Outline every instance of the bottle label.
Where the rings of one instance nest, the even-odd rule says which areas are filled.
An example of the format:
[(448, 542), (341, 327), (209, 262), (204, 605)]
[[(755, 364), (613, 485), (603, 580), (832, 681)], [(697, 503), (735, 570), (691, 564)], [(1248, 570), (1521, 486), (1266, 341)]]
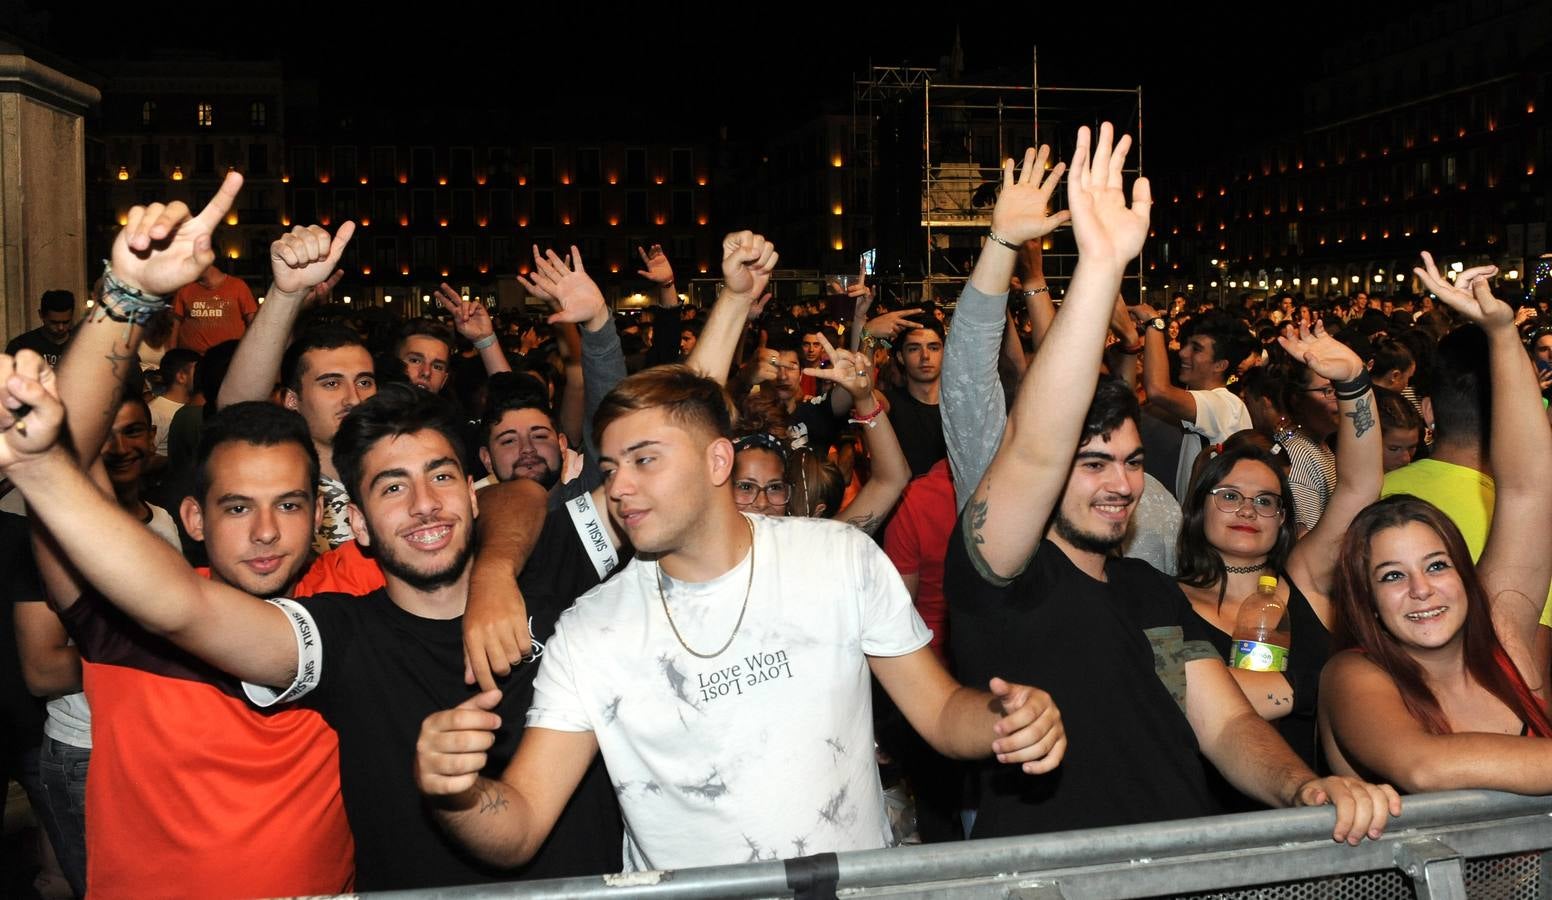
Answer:
[(1283, 672), (1287, 671), (1288, 649), (1277, 645), (1255, 641), (1242, 640), (1234, 642), (1230, 664), (1232, 668), (1266, 672)]

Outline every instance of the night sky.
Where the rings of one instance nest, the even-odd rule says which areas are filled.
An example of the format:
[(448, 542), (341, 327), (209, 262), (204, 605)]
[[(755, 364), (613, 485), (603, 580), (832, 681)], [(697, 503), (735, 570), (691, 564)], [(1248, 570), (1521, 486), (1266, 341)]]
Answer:
[(22, 0), (30, 9), (0, 24), (67, 58), (82, 60), (123, 56), (283, 59), (291, 73), (317, 78), (324, 100), (387, 98), (401, 111), (435, 111), (455, 107), (520, 109), (543, 132), (655, 137), (668, 132), (709, 139), (725, 124), (735, 136), (754, 137), (826, 110), (849, 112), (851, 78), (873, 64), (934, 66), (950, 49), (958, 27), (969, 72), (1001, 75), (1001, 83), (1028, 82), (1031, 45), (1039, 44), (1042, 83), (1110, 87), (1143, 86), (1149, 163), (1184, 164), (1212, 155), (1223, 137), (1253, 141), (1258, 130), (1297, 131), (1300, 83), (1323, 66), (1318, 49), (1381, 22), (1401, 4), (1304, 3), (1281, 7), (1282, 21), (1254, 23), (1208, 8), (1175, 3), (1150, 12), (1104, 11), (1104, 4), (1070, 4), (1042, 15), (1037, 4), (995, 4), (974, 15), (961, 3), (936, 19), (887, 11), (768, 5), (648, 8), (566, 4), (577, 16), (490, 11), (485, 4), (421, 4), (425, 16), (393, 18), (376, 5), (354, 13), (316, 3), (216, 6), (205, 22), (188, 16), (198, 5), (104, 7)]

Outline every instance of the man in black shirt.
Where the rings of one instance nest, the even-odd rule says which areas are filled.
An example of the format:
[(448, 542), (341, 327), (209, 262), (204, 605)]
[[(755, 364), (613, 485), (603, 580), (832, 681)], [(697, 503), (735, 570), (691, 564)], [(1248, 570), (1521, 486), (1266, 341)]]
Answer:
[(890, 417), (914, 478), (922, 476), (937, 462), (947, 456), (939, 404), (939, 388), (944, 341), (941, 324), (929, 318), (926, 325), (905, 332), (898, 340), (894, 354), (905, 376), (904, 387), (886, 391)]
[(43, 325), (13, 338), (6, 346), (5, 353), (13, 357), (21, 349), (30, 349), (42, 356), (52, 366), (57, 366), (60, 357), (71, 336), (75, 318), (75, 298), (72, 292), (65, 290), (48, 290), (42, 295), (38, 312)]
[[(944, 567), (953, 646), (961, 680), (972, 681), (983, 671), (1007, 672), (1019, 681), (1046, 685), (1063, 711), (1071, 749), (1059, 773), (1012, 781), (984, 771), (975, 838), (1198, 816), (1216, 812), (1206, 790), (1198, 750), (1240, 790), (1272, 806), (1335, 804), (1338, 812), (1332, 838), (1356, 844), (1365, 835), (1376, 839), (1401, 805), (1394, 790), (1349, 778), (1317, 778), (1249, 704), (1221, 661), (1203, 641), (1207, 629), (1172, 582), (1141, 562), (1113, 558), (1144, 485), (1137, 402), (1124, 385), (1109, 381), (1095, 390), (1109, 318), (1124, 270), (1147, 236), (1150, 201), (1146, 180), (1138, 179), (1129, 209), (1121, 187), (1127, 137), (1112, 148), (1110, 125), (1105, 124), (1090, 159), (1088, 129), (1079, 131), (1068, 195), (1079, 259), (1064, 306), (1028, 371), (1009, 416), (1000, 448), (966, 507)], [(1048, 230), (1040, 174), (1043, 167), (1031, 149), (1016, 184), (1009, 161), (987, 240), (970, 282), (992, 296), (1007, 290), (1018, 244)]]

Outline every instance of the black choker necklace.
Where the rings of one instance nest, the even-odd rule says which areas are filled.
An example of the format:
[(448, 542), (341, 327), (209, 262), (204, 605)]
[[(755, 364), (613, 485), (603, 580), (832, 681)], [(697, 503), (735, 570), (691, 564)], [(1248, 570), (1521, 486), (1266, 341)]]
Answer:
[(1263, 561), (1262, 563), (1248, 566), (1234, 566), (1225, 564), (1224, 568), (1227, 573), (1234, 574), (1248, 574), (1262, 571), (1268, 568), (1267, 562)]

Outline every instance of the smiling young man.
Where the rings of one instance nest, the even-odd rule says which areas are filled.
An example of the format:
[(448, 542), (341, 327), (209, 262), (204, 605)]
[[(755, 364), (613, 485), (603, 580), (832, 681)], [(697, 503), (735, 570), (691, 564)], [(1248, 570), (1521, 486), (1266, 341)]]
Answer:
[(1185, 497), (1196, 458), (1203, 446), (1222, 442), (1235, 432), (1251, 427), (1250, 413), (1242, 400), (1226, 389), (1227, 381), (1254, 349), (1254, 339), (1238, 321), (1218, 312), (1196, 319), (1179, 352), (1179, 377), (1183, 387), (1175, 387), (1170, 378), (1165, 319), (1145, 303), (1127, 308), (1144, 333), (1143, 380), (1150, 410), (1180, 421), (1183, 434), (1174, 488), (1176, 498)]
[[(232, 406), (228, 425), (247, 436), (206, 443), (199, 496), (183, 503), (187, 525), (210, 549), (214, 577), (201, 578), (102, 495), (58, 442), (65, 409), (55, 392), (69, 396), (71, 422), (88, 435), (102, 418), (102, 394), (134, 356), (134, 330), (123, 347), (123, 325), (105, 316), (92, 322), (59, 378), (33, 354), (14, 361), (0, 358), (0, 385), (26, 382), (33, 409), (24, 423), (0, 422), (0, 461), (75, 569), (111, 603), (76, 604), (114, 627), (101, 633), (139, 632), (142, 640), (109, 642), (105, 651), (171, 662), (106, 666), (129, 686), (143, 672), (204, 696), (200, 704), (157, 704), (151, 687), (113, 702), (133, 728), (174, 728), (161, 738), (130, 734), (125, 765), (159, 758), (159, 770), (99, 781), (111, 796), (129, 797), (125, 784), (147, 785), (149, 814), (104, 837), (117, 861), (141, 877), (103, 878), (93, 893), (122, 889), (127, 896), (193, 892), (258, 895), (340, 892), (350, 886), (350, 835), (340, 814), (340, 786), (355, 839), (356, 888), (416, 887), (512, 878), (477, 865), (449, 847), (424, 812), (414, 785), (403, 777), (422, 717), (466, 696), (460, 622), (471, 576), (470, 550), (476, 508), (445, 407), (428, 394), (404, 384), (342, 420), (334, 456), (357, 502), (349, 508), (359, 534), (383, 564), (380, 577), (341, 581), (347, 567), (319, 563), (290, 588), (309, 560), (318, 465), (305, 424), (297, 415), (266, 404)], [(230, 207), (242, 179), (233, 174), (205, 212), (191, 219), (181, 203), (134, 210), (114, 246), (115, 286), (104, 295), (111, 312), (126, 314), (124, 296), (167, 291), (201, 269), (211, 255), (208, 232)], [(613, 869), (619, 845), (617, 812), (601, 767), (579, 795), (569, 826), (523, 874), (560, 876)], [(539, 538), (554, 566), (520, 581), (539, 639), (572, 597), (599, 579), (587, 556), (591, 542), (561, 513)], [(516, 483), (485, 495), (496, 579), (510, 585), (544, 518), (537, 489)], [(282, 730), (279, 718), (254, 713), (242, 704), (241, 679), (274, 685), (320, 712), (342, 737), (336, 758), (329, 730), (310, 711), (314, 732)], [(504, 684), (513, 720), (526, 708), (532, 665)], [(192, 784), (188, 760), (209, 756), (199, 791), (171, 790), (166, 783)], [(208, 778), (232, 770), (248, 791), (211, 788)], [(310, 773), (335, 779), (333, 790), (295, 786)], [(184, 750), (185, 760), (156, 757), (138, 744)], [(181, 737), (237, 749), (204, 754)], [(249, 685), (245, 692), (267, 704), (278, 692)], [(505, 753), (519, 737), (516, 728), (503, 734)], [(265, 603), (279, 593), (308, 599)], [(316, 593), (343, 588), (364, 596)], [(267, 835), (243, 839), (243, 826)]]

